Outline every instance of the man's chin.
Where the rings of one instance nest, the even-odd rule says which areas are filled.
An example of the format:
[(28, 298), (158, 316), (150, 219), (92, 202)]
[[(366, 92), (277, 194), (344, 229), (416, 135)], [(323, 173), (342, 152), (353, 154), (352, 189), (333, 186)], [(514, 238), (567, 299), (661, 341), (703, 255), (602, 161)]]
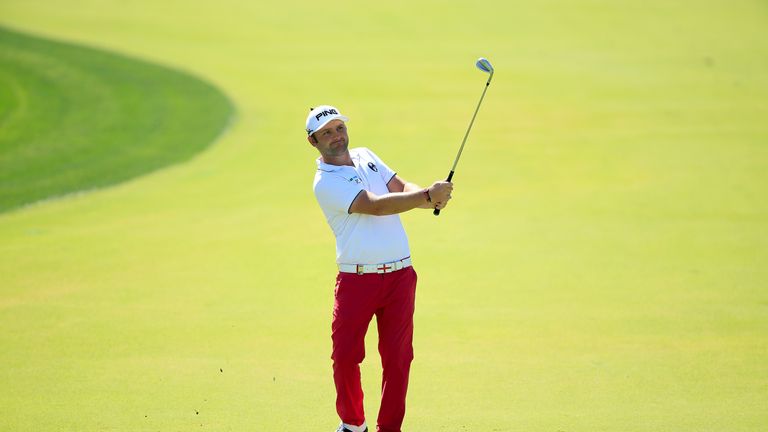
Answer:
[(337, 156), (342, 155), (346, 153), (348, 149), (348, 143), (343, 143), (333, 147), (330, 150), (330, 152)]

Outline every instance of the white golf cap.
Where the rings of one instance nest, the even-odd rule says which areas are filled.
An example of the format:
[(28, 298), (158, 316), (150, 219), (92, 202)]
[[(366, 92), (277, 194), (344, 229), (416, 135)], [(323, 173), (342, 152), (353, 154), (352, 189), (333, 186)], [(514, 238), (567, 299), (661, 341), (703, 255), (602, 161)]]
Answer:
[(309, 136), (324, 126), (331, 121), (337, 119), (347, 122), (349, 119), (340, 113), (339, 110), (332, 106), (328, 105), (322, 105), (315, 108), (312, 108), (306, 120), (306, 131)]

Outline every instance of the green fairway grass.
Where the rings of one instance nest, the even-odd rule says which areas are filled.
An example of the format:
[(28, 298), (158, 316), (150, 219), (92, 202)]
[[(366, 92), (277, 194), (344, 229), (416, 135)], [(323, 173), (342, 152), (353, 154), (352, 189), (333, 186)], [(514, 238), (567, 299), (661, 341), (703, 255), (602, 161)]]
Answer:
[[(418, 274), (415, 349), (404, 432), (516, 431), (759, 431), (768, 423), (768, 173), (768, 7), (761, 1), (645, 2), (578, 0), (459, 2), (418, 1), (358, 2), (164, 2), (2, 1), (0, 24), (69, 43), (86, 45), (192, 73), (224, 91), (238, 108), (237, 120), (213, 147), (188, 162), (87, 194), (78, 194), (0, 214), (0, 431), (206, 431), (333, 430), (337, 426), (330, 356), (330, 324), (335, 272), (333, 237), (310, 191), (317, 153), (306, 141), (303, 123), (309, 107), (330, 102), (348, 115), (351, 145), (370, 147), (405, 179), (424, 185), (447, 175), (487, 76), (474, 68), (476, 57), (487, 56), (497, 68), (455, 175), (454, 199), (438, 218), (423, 210), (403, 216)], [(375, 423), (381, 377), (373, 325), (362, 370), (369, 424)]]
[(0, 28), (0, 173), (0, 211), (54, 196), (113, 184), (179, 161), (188, 159), (211, 143), (225, 126), (233, 110), (227, 98), (213, 87), (190, 76), (165, 68), (87, 48), (48, 41)]

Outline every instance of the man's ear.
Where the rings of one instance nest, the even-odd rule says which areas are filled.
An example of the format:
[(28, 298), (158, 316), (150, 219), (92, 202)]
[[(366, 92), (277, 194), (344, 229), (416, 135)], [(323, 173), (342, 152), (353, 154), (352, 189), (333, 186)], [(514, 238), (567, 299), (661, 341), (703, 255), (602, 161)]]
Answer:
[(310, 144), (314, 146), (318, 143), (317, 139), (313, 136), (315, 135), (309, 135), (307, 138)]

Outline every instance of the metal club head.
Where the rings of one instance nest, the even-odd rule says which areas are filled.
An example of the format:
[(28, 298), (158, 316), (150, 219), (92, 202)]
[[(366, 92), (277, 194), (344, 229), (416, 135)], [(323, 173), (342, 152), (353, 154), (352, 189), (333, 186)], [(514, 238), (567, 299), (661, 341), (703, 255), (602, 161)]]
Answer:
[(488, 73), (493, 73), (494, 69), (489, 60), (485, 58), (482, 57), (478, 59), (476, 63), (476, 67), (482, 71)]

